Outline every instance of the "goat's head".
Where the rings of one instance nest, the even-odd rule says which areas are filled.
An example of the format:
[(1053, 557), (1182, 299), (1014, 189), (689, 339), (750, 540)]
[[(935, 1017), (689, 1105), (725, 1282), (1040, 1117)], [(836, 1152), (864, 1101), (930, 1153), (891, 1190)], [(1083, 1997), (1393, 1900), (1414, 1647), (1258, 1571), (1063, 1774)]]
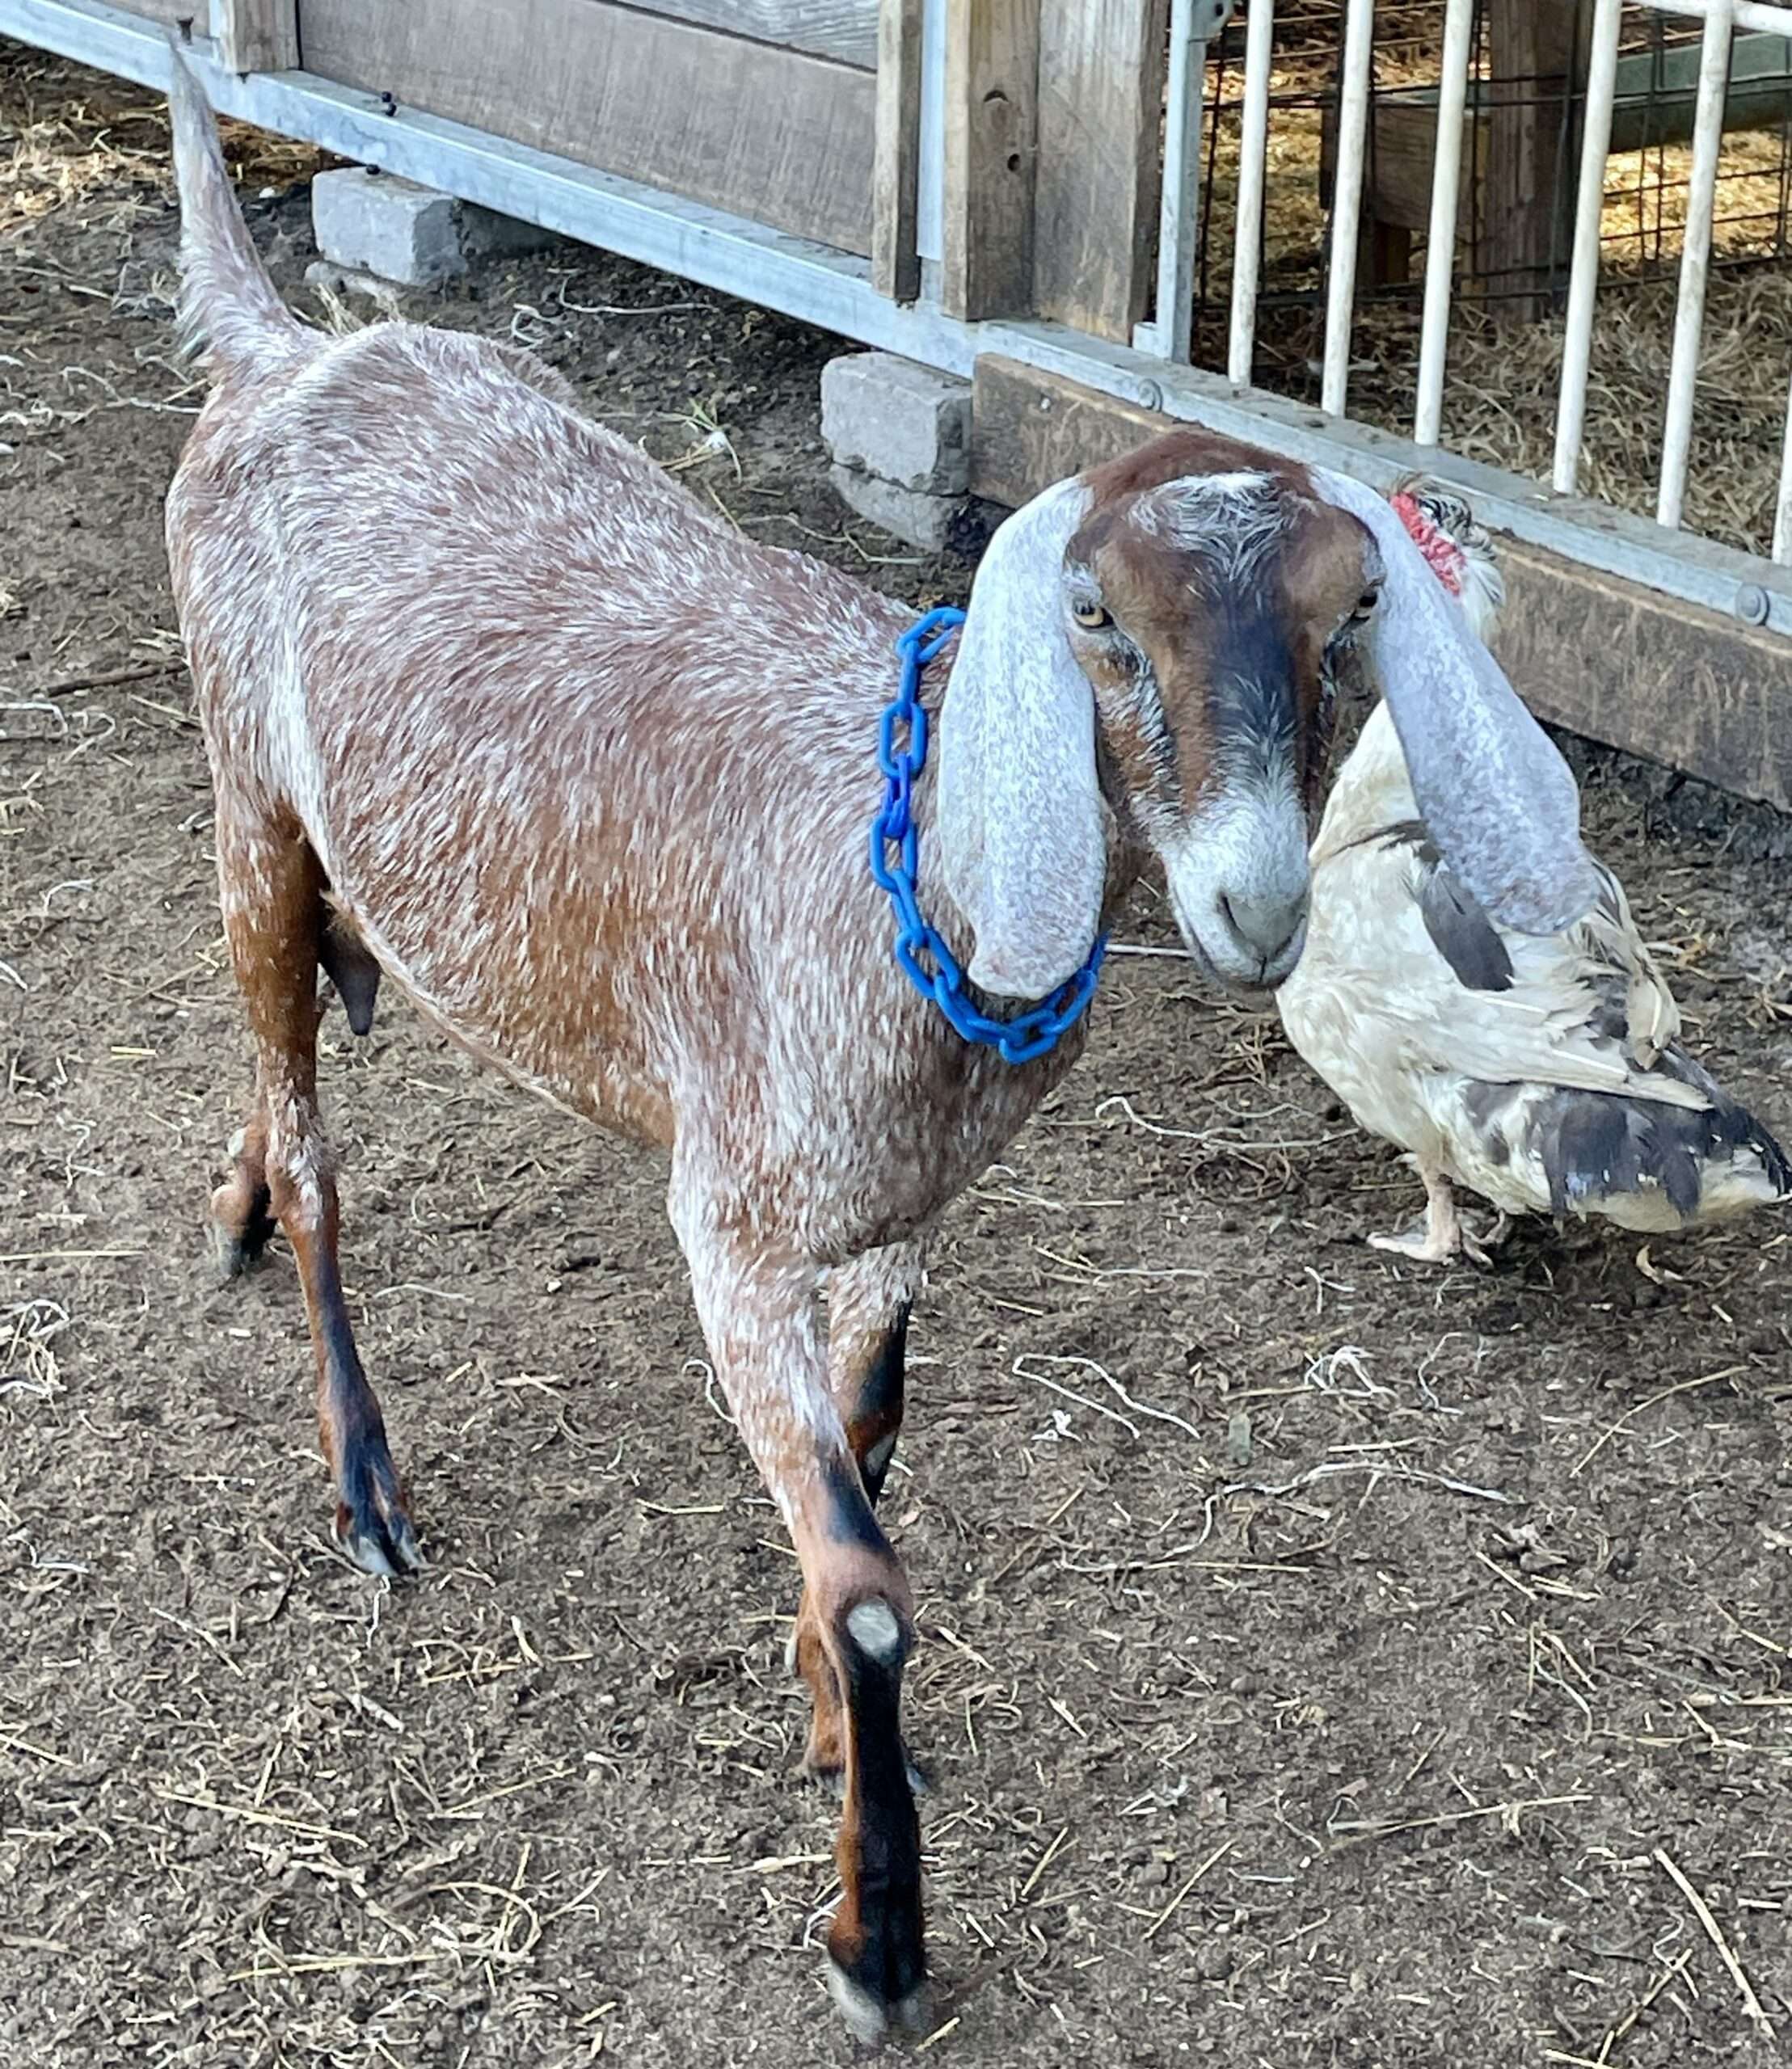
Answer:
[(1222, 980), (1247, 989), (1275, 984), (1292, 969), (1304, 938), (1310, 820), (1320, 798), (1336, 677), (1359, 668), (1387, 694), (1433, 836), (1470, 889), (1507, 924), (1550, 932), (1577, 915), (1593, 893), (1572, 779), (1382, 498), (1348, 478), (1288, 466), (1207, 434), (1185, 432), (1049, 490), (1001, 527), (979, 571), (942, 716), (939, 827), (948, 884), (976, 933), (972, 980), (1000, 996), (1044, 996), (1080, 963), (1098, 926), (1107, 863), (1107, 812), (1162, 862), (1178, 924), (1192, 951)]

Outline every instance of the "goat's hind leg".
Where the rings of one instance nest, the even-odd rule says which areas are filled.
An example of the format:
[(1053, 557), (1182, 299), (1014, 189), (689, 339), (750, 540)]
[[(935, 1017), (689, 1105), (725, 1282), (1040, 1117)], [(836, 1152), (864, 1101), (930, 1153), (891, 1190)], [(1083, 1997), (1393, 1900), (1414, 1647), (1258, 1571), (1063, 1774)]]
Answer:
[(346, 1307), (338, 1259), (339, 1211), (335, 1181), (318, 1111), (316, 1088), (317, 984), (323, 879), (319, 862), (300, 831), (272, 814), (258, 815), (221, 800), (217, 829), (226, 932), (258, 1050), (256, 1109), (244, 1131), (234, 1176), (213, 1199), (226, 1245), (254, 1237), (271, 1214), (291, 1244), (305, 1293), (315, 1364), (319, 1434), (338, 1490), (336, 1536), (355, 1562), (376, 1574), (398, 1575), (422, 1564), (377, 1400), (361, 1366)]
[(709, 1348), (744, 1439), (791, 1531), (803, 1574), (807, 1620), (838, 1696), (841, 1755), (845, 1784), (836, 1858), (842, 1893), (829, 1935), (827, 1982), (850, 2027), (860, 2040), (875, 2041), (894, 2023), (914, 2028), (926, 2012), (919, 1827), (899, 1728), (902, 1670), (915, 1637), (906, 1578), (878, 1525), (829, 1382), (813, 1269), (795, 1257), (774, 1258), (746, 1239), (719, 1228), (700, 1199), (675, 1178), (673, 1207)]
[(232, 1174), (211, 1195), (210, 1216), (218, 1267), (226, 1280), (237, 1278), (258, 1262), (277, 1225), (272, 1214), (266, 1165), (268, 1117), (263, 1098), (258, 1088), (249, 1119), (231, 1142)]

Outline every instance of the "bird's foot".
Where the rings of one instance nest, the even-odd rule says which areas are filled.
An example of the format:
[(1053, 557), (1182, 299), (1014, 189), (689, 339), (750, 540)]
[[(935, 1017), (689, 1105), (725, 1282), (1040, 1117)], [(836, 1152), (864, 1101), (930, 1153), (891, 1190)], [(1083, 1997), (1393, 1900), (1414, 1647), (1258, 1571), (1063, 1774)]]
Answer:
[(1463, 1254), (1473, 1263), (1484, 1269), (1491, 1269), (1493, 1262), (1491, 1253), (1499, 1249), (1508, 1236), (1512, 1224), (1511, 1217), (1500, 1210), (1482, 1231), (1477, 1233), (1465, 1224), (1461, 1228), (1461, 1247)]
[(1367, 1240), (1372, 1247), (1425, 1263), (1446, 1262), (1453, 1259), (1465, 1245), (1459, 1225), (1439, 1230), (1428, 1222), (1424, 1228), (1402, 1235), (1371, 1234)]

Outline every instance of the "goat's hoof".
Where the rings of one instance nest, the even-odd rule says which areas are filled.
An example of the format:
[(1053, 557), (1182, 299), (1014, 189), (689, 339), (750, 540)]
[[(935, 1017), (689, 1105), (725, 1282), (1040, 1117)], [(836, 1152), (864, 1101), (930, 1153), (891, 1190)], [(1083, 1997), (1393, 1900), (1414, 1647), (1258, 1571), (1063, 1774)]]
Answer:
[(268, 1211), (268, 1196), (265, 1187), (259, 1188), (245, 1203), (240, 1186), (228, 1182), (213, 1195), (209, 1231), (213, 1261), (221, 1283), (237, 1280), (259, 1262), (278, 1226)]
[(824, 1971), (828, 1990), (853, 2037), (865, 2046), (875, 2046), (886, 2038), (893, 2029), (913, 2036), (925, 2033), (931, 2025), (930, 1994), (926, 1978), (905, 1994), (892, 2000), (881, 1997), (852, 1976), (830, 1954)]
[(341, 1497), (335, 1523), (335, 1540), (353, 1564), (377, 1577), (394, 1579), (420, 1573), (424, 1564), (390, 1456), (365, 1457), (344, 1469), (340, 1484)]

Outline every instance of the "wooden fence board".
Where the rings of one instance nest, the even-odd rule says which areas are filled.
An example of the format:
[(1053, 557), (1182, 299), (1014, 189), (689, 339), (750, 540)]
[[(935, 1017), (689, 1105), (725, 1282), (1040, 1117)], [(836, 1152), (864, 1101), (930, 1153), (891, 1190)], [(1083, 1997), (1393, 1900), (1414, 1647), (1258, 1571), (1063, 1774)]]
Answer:
[(1037, 146), (1035, 112), (1039, 0), (952, 0), (946, 26), (942, 303), (947, 314), (969, 321), (1031, 313), (1033, 295), (1034, 196)]
[(800, 53), (729, 36), (601, 0), (520, 0), (499, 8), (483, 0), (299, 0), (300, 36), (307, 70), (514, 141), (666, 189), (853, 253), (871, 252), (875, 81), (873, 75)]
[(1039, 314), (1106, 339), (1130, 344), (1133, 325), (1145, 315), (1153, 276), (1161, 183), (1160, 126), (1165, 82), (1168, 0), (1040, 0), (1037, 175), (1034, 245), (1035, 305)]
[(920, 292), (920, 262), (917, 247), (923, 0), (881, 0), (878, 53), (873, 203), (872, 277), (876, 290), (895, 301), (913, 301)]
[(863, 70), (874, 70), (877, 65), (879, 0), (631, 0), (641, 10), (757, 40), (833, 58)]
[[(1503, 536), (1497, 543), (1508, 598), (1493, 647), (1515, 687), (1541, 719), (1688, 773), (1737, 794), (1792, 813), (1792, 642)], [(1175, 420), (1016, 363), (985, 355), (976, 364), (971, 459), (973, 491), (1011, 507), (1081, 468), (1122, 455), (1150, 437), (1177, 428)]]
[(211, 33), (217, 43), (219, 60), (227, 69), (241, 73), (296, 68), (300, 62), (297, 0), (210, 0)]

